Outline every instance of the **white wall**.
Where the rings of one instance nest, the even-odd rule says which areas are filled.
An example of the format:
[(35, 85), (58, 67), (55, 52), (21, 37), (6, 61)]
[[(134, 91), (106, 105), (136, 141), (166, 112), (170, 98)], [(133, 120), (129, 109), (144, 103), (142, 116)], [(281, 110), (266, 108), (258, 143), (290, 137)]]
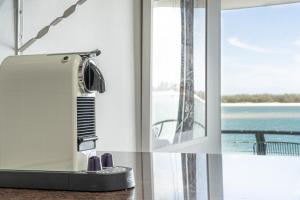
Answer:
[(14, 23), (13, 16), (14, 18), (13, 7), (13, 0), (0, 0), (0, 64), (2, 61), (6, 56), (14, 54), (14, 27)]
[[(97, 134), (99, 138), (98, 143), (98, 150), (105, 151), (135, 151), (140, 149), (140, 92), (141, 44), (141, 0), (89, 0), (79, 7), (76, 12), (59, 24), (51, 29), (48, 35), (35, 43), (23, 53), (28, 54), (55, 53), (62, 52), (89, 51), (98, 48), (102, 50), (102, 54), (98, 59), (100, 65), (100, 69), (103, 73), (106, 81), (106, 93), (99, 95), (97, 99)], [(24, 43), (38, 32), (38, 30), (47, 25), (55, 18), (62, 15), (65, 9), (77, 1), (74, 0), (24, 0)], [(14, 53), (12, 49), (14, 44), (13, 25), (13, 13), (12, 0), (0, 0), (0, 62), (8, 55)]]

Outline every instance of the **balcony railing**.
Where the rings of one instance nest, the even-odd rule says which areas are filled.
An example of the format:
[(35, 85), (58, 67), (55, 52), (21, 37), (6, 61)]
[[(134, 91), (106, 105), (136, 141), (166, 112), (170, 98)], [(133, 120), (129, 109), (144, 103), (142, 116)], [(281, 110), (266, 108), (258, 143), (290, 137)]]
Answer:
[[(161, 121), (158, 122), (153, 124), (152, 126), (152, 130), (154, 130), (155, 136), (157, 138), (159, 138), (160, 137), (163, 130), (165, 124), (170, 123), (176, 123), (177, 125), (177, 120), (175, 119), (170, 119)], [(205, 129), (205, 126), (200, 123), (196, 121), (194, 121), (194, 125), (196, 125), (204, 129)], [(177, 128), (176, 129), (177, 131)]]
[(278, 135), (287, 136), (300, 136), (300, 131), (288, 131), (266, 130), (222, 130), (222, 134), (226, 135), (227, 134), (238, 135), (247, 134), (254, 135), (255, 137), (255, 141), (257, 141), (253, 143), (253, 153), (259, 155), (265, 155), (269, 154), (276, 155), (295, 155), (299, 156), (300, 154), (300, 143), (293, 142), (277, 141), (267, 141), (265, 136), (267, 135), (280, 136)]
[[(261, 155), (265, 155), (269, 154), (276, 155), (293, 155), (300, 156), (300, 143), (295, 142), (293, 141), (289, 142), (285, 141), (267, 141), (265, 136), (300, 136), (300, 131), (288, 131), (266, 130), (222, 130), (222, 135), (252, 135), (256, 138), (254, 141), (233, 141), (236, 143), (247, 143), (253, 145), (252, 148), (254, 154)], [(165, 120), (155, 123), (152, 128), (155, 138), (160, 138), (164, 127), (166, 123), (177, 123), (177, 120), (169, 119), (170, 120)], [(194, 122), (194, 124), (202, 128), (206, 128), (202, 124), (198, 122)]]

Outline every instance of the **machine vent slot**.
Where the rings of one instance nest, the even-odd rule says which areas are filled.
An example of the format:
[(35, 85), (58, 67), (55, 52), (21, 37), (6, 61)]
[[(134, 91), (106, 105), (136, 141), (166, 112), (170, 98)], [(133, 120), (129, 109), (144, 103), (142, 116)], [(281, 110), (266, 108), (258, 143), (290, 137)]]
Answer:
[(93, 97), (77, 97), (77, 130), (78, 136), (89, 136), (96, 135), (95, 124), (95, 98)]

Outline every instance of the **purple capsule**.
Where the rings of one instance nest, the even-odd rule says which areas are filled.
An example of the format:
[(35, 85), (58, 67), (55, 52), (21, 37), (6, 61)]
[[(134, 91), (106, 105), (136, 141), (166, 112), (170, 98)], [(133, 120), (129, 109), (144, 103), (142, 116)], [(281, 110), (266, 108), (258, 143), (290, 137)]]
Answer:
[(100, 158), (96, 156), (93, 156), (89, 158), (88, 163), (88, 169), (86, 170), (91, 171), (98, 171), (102, 170), (101, 161), (100, 163)]
[(105, 167), (112, 167), (114, 166), (113, 161), (112, 154), (108, 153), (106, 153), (102, 155), (101, 158), (102, 166)]

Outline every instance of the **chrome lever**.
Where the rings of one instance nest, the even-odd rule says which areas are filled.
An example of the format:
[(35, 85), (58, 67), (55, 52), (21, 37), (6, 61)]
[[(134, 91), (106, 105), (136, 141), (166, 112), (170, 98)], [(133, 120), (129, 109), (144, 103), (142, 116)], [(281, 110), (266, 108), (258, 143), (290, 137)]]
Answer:
[(76, 52), (62, 53), (48, 54), (49, 55), (75, 55), (73, 54), (79, 55), (83, 57), (96, 57), (100, 55), (101, 54), (101, 50), (97, 49), (92, 51), (86, 52)]

